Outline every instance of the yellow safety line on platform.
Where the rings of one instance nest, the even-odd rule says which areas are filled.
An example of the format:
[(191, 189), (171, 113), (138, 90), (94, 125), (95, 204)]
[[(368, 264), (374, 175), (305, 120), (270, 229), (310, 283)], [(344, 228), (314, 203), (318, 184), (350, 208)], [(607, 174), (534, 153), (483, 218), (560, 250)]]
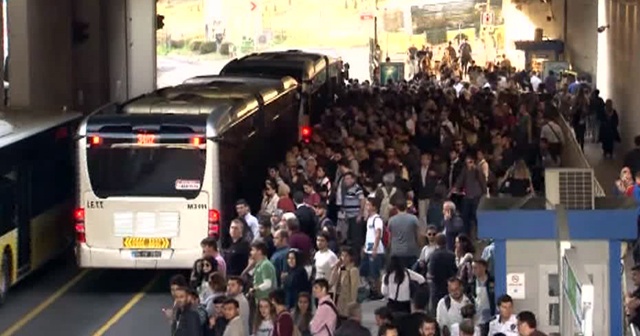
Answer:
[(103, 325), (91, 336), (102, 336), (112, 327), (142, 299), (151, 288), (160, 278), (160, 274), (156, 274), (142, 289), (141, 291), (136, 294), (120, 309)]
[(8, 329), (1, 333), (0, 336), (11, 336), (13, 335), (41, 313), (69, 290), (90, 272), (90, 270), (83, 270), (67, 283), (56, 291), (44, 301), (37, 306), (34, 310), (25, 315)]

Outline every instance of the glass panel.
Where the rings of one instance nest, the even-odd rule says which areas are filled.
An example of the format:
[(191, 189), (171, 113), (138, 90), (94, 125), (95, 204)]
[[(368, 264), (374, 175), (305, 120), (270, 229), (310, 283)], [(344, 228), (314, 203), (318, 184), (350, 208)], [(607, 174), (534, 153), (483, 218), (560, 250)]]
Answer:
[(280, 77), (288, 76), (293, 77), (297, 82), (301, 82), (306, 78), (302, 78), (302, 69), (291, 67), (289, 68), (272, 66), (268, 67), (257, 65), (243, 64), (241, 65), (236, 65), (225, 68), (224, 74), (249, 75), (254, 74), (261, 75), (265, 75), (269, 77), (282, 78)]
[(94, 147), (87, 149), (87, 161), (90, 180), (93, 190), (97, 196), (103, 198), (115, 196), (145, 196), (168, 197), (183, 197), (191, 200), (199, 195), (205, 170), (205, 151), (197, 148), (187, 148), (183, 147), (173, 148), (138, 147), (121, 148)]
[(548, 274), (548, 296), (551, 297), (558, 297), (560, 293), (559, 275), (557, 274)]
[(549, 320), (548, 325), (551, 326), (559, 326), (560, 324), (560, 312), (559, 305), (558, 303), (548, 304), (548, 310), (549, 314), (548, 318)]

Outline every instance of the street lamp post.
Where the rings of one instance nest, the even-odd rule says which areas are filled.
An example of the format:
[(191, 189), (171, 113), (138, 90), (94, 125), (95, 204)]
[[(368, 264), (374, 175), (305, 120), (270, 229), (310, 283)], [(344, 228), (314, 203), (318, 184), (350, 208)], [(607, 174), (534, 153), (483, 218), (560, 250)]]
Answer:
[(373, 0), (375, 1), (374, 6), (374, 48), (376, 48), (378, 44), (378, 0)]

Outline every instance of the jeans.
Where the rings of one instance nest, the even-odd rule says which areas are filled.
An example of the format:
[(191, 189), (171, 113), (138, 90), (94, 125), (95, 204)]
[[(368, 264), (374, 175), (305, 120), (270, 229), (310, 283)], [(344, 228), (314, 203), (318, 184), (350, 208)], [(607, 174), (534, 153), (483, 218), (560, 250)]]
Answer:
[(374, 258), (371, 254), (365, 253), (361, 261), (360, 266), (360, 276), (366, 278), (372, 281), (376, 281), (380, 278), (382, 270), (384, 266), (384, 254), (379, 254)]

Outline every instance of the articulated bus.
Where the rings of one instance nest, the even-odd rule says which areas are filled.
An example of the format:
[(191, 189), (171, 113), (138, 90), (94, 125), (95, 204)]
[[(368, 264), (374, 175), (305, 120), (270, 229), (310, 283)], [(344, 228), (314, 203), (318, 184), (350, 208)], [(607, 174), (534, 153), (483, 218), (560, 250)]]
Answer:
[(205, 235), (221, 238), (224, 247), (228, 241), (228, 224), (235, 216), (235, 202), (243, 197), (253, 205), (259, 204), (266, 170), (269, 165), (281, 160), (285, 153), (298, 140), (298, 83), (291, 77), (275, 79), (205, 76), (188, 80), (184, 84), (155, 91), (119, 105), (112, 105), (92, 113), (80, 125), (77, 139), (79, 180), (78, 205), (76, 212), (76, 252), (79, 266), (85, 268), (191, 268), (194, 260), (201, 256), (200, 241)]
[(301, 84), (300, 89), (302, 96), (300, 107), (304, 118), (299, 123), (309, 125), (319, 123), (321, 114), (333, 102), (333, 98), (343, 84), (342, 71), (342, 62), (338, 59), (323, 54), (296, 50), (255, 53), (231, 61), (222, 68), (220, 75), (242, 75), (276, 77), (291, 76)]
[(75, 181), (74, 158), (75, 153), (73, 137), (82, 115), (75, 113), (20, 111), (6, 111), (0, 114), (0, 186), (0, 304), (4, 301), (8, 288), (73, 245), (74, 234), (73, 229), (69, 224), (72, 216)]

